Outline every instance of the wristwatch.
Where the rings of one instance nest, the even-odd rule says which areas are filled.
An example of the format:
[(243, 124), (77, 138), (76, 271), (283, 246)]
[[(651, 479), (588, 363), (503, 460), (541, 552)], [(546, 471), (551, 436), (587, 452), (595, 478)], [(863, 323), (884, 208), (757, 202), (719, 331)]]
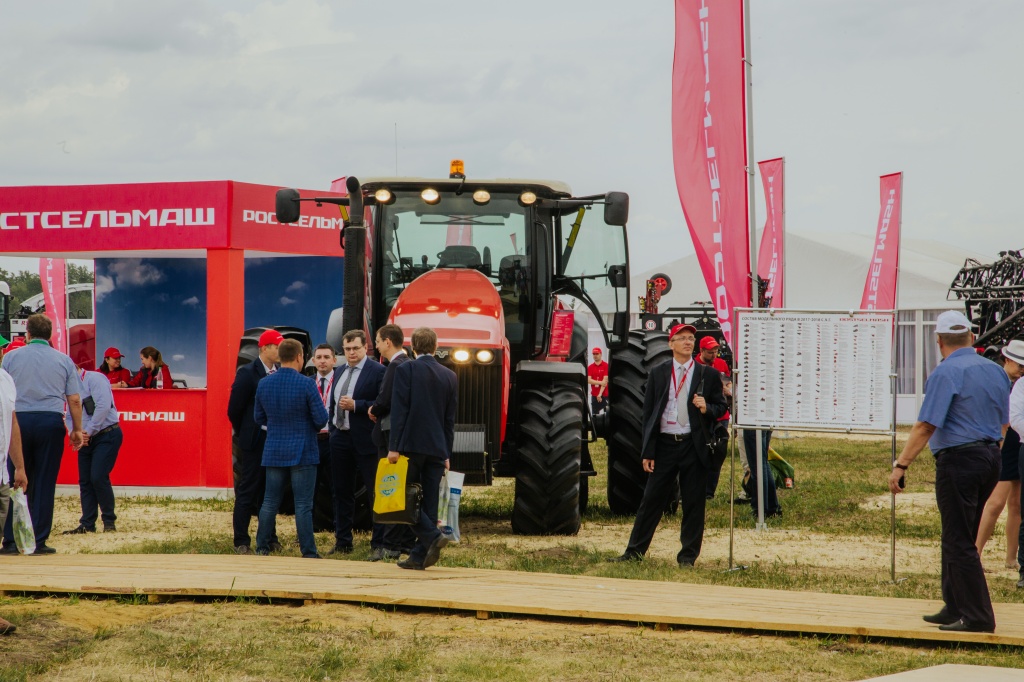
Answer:
[(903, 465), (898, 462), (899, 461), (894, 461), (893, 463), (893, 467), (896, 468), (906, 471), (907, 470), (909, 465)]

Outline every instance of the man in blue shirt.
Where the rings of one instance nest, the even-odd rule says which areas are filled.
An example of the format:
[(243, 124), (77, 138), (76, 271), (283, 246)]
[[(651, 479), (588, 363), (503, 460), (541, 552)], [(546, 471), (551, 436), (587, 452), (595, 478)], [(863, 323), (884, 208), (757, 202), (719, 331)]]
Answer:
[(261, 463), (266, 469), (266, 490), (259, 516), (256, 554), (269, 555), (276, 532), (276, 520), (285, 480), (290, 480), (294, 497), (296, 530), (303, 558), (320, 558), (315, 541), (312, 517), (313, 497), (319, 460), (317, 434), (328, 421), (328, 414), (313, 380), (301, 374), (304, 364), (302, 345), (297, 341), (290, 339), (281, 342), (278, 351), (281, 369), (259, 382), (256, 392), (254, 411), (255, 422), (268, 430)]
[(895, 463), (888, 483), (893, 494), (903, 493), (903, 474), (927, 443), (936, 458), (935, 492), (942, 525), (941, 547), (943, 608), (939, 613), (923, 617), (926, 622), (938, 624), (941, 631), (994, 632), (995, 619), (981, 561), (975, 543), (982, 511), (1000, 476), (1001, 460), (999, 444), (1008, 422), (1010, 382), (1003, 368), (975, 353), (969, 319), (958, 311), (947, 311), (937, 317), (936, 330), (942, 362), (928, 378), (919, 418)]
[[(70, 439), (73, 446), (80, 446), (83, 441), (81, 387), (78, 371), (70, 357), (52, 348), (49, 344), (53, 322), (43, 313), (31, 315), (26, 322), (28, 343), (23, 347), (8, 352), (4, 358), (4, 367), (14, 380), (17, 390), (16, 411), (21, 433), (23, 454), (29, 484), (26, 493), (36, 538), (36, 554), (53, 554), (57, 551), (46, 544), (52, 529), (55, 488), (63, 452), (65, 432), (65, 401), (72, 417)], [(12, 519), (9, 515), (4, 527), (2, 554), (17, 554), (12, 529)]]
[[(82, 446), (78, 450), (78, 468), (82, 514), (79, 525), (74, 529), (63, 532), (64, 536), (96, 532), (98, 509), (102, 514), (104, 532), (116, 532), (115, 498), (110, 480), (110, 475), (123, 441), (123, 435), (119, 425), (119, 415), (115, 405), (109, 379), (99, 372), (80, 369), (79, 375), (83, 388), (81, 395), (83, 407), (82, 427), (85, 433)], [(73, 430), (72, 418), (69, 414), (65, 419), (68, 430)]]

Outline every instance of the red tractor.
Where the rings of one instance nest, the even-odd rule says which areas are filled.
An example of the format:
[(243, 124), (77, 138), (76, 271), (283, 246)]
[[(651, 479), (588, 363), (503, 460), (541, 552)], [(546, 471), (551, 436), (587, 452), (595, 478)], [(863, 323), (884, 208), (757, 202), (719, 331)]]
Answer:
[[(438, 334), (437, 360), (456, 372), (459, 380), (459, 399), (452, 469), (467, 473), (467, 484), (491, 485), (494, 476), (515, 476), (515, 498), (511, 521), (513, 532), (524, 534), (576, 534), (587, 502), (588, 477), (595, 475), (587, 446), (590, 423), (586, 381), (587, 329), (573, 307), (589, 310), (598, 322), (611, 349), (623, 346), (628, 336), (627, 194), (618, 192), (575, 198), (563, 183), (537, 180), (476, 180), (465, 177), (460, 162), (453, 162), (451, 176), (440, 179), (407, 178), (347, 179), (348, 196), (304, 197), (291, 188), (277, 192), (276, 219), (285, 224), (300, 220), (300, 201), (340, 205), (347, 223), (344, 233), (345, 267), (343, 328), (366, 330), (370, 339), (378, 328), (390, 321), (401, 326), (408, 338), (415, 327), (430, 326)], [(593, 218), (595, 205), (604, 209)]]

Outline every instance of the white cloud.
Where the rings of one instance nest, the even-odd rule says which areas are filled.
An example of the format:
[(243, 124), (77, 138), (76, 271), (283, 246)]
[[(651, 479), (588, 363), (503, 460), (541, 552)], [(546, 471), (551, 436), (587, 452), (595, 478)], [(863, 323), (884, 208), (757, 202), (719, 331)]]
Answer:
[(180, 354), (175, 354), (171, 357), (173, 361), (178, 362), (185, 360), (186, 355)]
[(191, 306), (198, 306), (199, 300), (197, 296), (193, 296), (182, 301), (182, 305)]
[(294, 304), (298, 301), (295, 299), (293, 299), (286, 296), (282, 296), (279, 300), (280, 304), (285, 306)]
[(166, 278), (165, 274), (152, 263), (143, 263), (141, 258), (119, 259), (111, 262), (108, 270), (113, 278), (117, 288), (146, 286), (163, 282)]
[(110, 293), (115, 289), (114, 281), (110, 276), (102, 275), (97, 275), (95, 283), (95, 297), (97, 302), (101, 301)]
[(300, 292), (305, 290), (309, 287), (305, 282), (301, 281), (295, 281), (290, 285), (286, 288), (286, 292), (291, 293), (295, 293)]

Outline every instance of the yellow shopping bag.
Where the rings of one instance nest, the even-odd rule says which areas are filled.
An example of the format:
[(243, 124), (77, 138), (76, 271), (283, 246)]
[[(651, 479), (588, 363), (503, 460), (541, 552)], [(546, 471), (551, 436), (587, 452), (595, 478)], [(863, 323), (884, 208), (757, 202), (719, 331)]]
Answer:
[(406, 490), (408, 479), (409, 458), (399, 455), (398, 463), (392, 464), (385, 458), (380, 458), (377, 469), (373, 509), (374, 514), (382, 514), (405, 511), (406, 505)]

